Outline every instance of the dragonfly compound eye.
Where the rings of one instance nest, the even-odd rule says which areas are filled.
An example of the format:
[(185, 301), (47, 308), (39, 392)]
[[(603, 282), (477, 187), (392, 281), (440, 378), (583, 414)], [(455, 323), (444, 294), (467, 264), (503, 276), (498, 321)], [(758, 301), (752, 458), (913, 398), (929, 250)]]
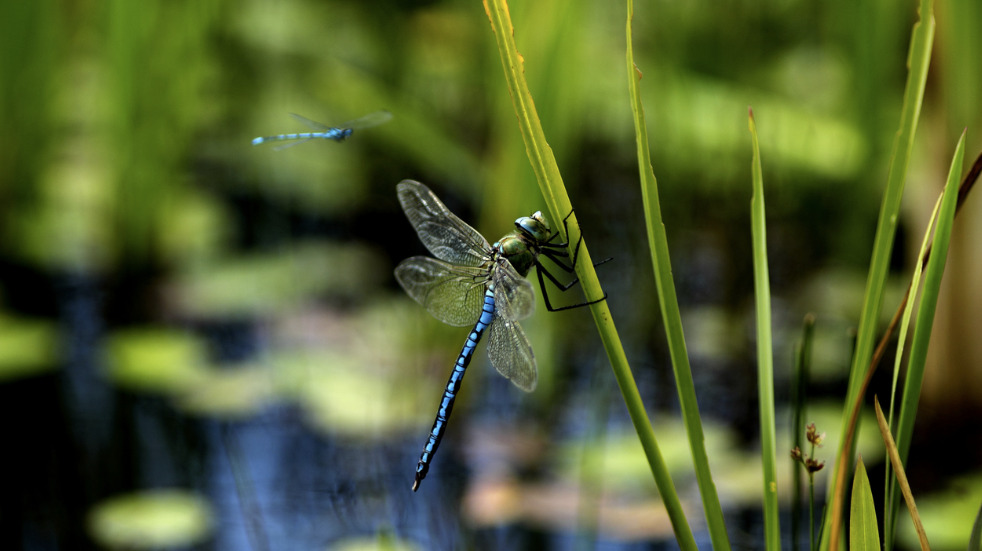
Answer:
[(536, 241), (539, 242), (548, 240), (551, 232), (548, 226), (544, 220), (540, 212), (538, 211), (529, 217), (523, 217), (516, 220), (515, 224), (521, 232), (531, 237)]

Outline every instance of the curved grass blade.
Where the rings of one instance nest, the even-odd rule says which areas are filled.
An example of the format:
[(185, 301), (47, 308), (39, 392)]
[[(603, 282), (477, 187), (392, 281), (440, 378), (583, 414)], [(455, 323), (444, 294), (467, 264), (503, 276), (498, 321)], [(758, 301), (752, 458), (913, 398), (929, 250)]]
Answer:
[[(483, 0), (484, 7), (494, 33), (506, 80), (529, 159), (553, 220), (560, 220), (573, 211), (551, 148), (546, 139), (524, 76), (524, 61), (516, 47), (513, 28), (506, 0)], [(590, 309), (623, 397), (681, 548), (687, 550), (697, 550), (696, 544), (654, 434), (606, 302), (602, 301), (591, 305)], [(579, 246), (579, 261), (575, 267), (587, 300), (592, 301), (604, 296), (584, 240)], [(574, 212), (568, 219), (570, 254), (581, 236)]]

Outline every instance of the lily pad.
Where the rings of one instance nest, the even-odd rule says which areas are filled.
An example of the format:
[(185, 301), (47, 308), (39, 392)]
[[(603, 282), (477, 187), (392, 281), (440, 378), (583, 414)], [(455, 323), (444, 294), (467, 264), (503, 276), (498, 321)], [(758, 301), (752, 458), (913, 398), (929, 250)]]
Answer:
[[(979, 509), (982, 492), (982, 472), (956, 479), (941, 492), (920, 495), (915, 492), (915, 502), (932, 549), (937, 550), (961, 550), (966, 549), (974, 519)], [(918, 540), (910, 516), (901, 499), (901, 507), (899, 511), (897, 541), (907, 548), (914, 549), (918, 547)]]
[(269, 402), (273, 393), (269, 369), (262, 366), (230, 366), (222, 369), (214, 368), (202, 371), (200, 378), (192, 388), (178, 398), (177, 405), (183, 410), (193, 414), (227, 419), (244, 418), (256, 413), (265, 404)]
[(46, 321), (11, 317), (0, 314), (0, 381), (7, 381), (31, 376), (51, 371), (56, 367), (56, 333), (52, 323)]
[(184, 313), (200, 317), (246, 317), (289, 313), (315, 297), (327, 294), (345, 297), (357, 296), (376, 288), (378, 282), (387, 272), (380, 266), (377, 256), (364, 247), (317, 242), (297, 244), (289, 250), (268, 254), (258, 254), (227, 259), (185, 274), (175, 282), (174, 287), (179, 309)]
[(157, 489), (116, 496), (96, 505), (90, 512), (87, 521), (88, 531), (92, 538), (101, 545), (110, 549), (153, 549), (193, 545), (206, 539), (213, 529), (213, 513), (209, 504), (201, 497), (188, 491), (177, 489)]
[(398, 540), (384, 535), (376, 537), (364, 537), (350, 538), (338, 541), (328, 547), (328, 551), (418, 551), (420, 548), (411, 542)]
[(204, 343), (191, 335), (178, 331), (160, 328), (144, 328), (117, 332), (110, 337), (108, 345), (110, 378), (122, 386), (132, 389), (165, 393), (177, 393), (191, 388), (205, 376), (204, 371), (207, 359)]

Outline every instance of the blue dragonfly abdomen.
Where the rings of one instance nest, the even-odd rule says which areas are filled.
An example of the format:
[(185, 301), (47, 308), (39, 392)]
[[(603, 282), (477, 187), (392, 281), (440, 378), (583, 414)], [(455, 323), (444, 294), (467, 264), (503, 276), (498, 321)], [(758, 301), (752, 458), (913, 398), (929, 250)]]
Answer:
[[(313, 139), (328, 139), (336, 141), (342, 141), (352, 134), (353, 130), (350, 128), (334, 128), (323, 132), (314, 132), (282, 134), (271, 136), (253, 138), (252, 145), (260, 145), (267, 142), (274, 141), (301, 140), (307, 141)], [(292, 146), (298, 144), (288, 144)]]
[(428, 472), (429, 465), (444, 435), (455, 400), (462, 383), (466, 368), (470, 363), (477, 346), (486, 329), (491, 325), (495, 314), (494, 284), (488, 284), (484, 297), (484, 303), (480, 317), (470, 333), (456, 361), (443, 394), (434, 423), (417, 465), (416, 474), (412, 491), (416, 491)]

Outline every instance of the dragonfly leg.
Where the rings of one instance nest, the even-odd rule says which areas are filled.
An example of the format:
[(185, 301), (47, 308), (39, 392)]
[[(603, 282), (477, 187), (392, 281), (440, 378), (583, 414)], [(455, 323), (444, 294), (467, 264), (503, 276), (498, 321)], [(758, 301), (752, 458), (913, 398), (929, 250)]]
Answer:
[[(567, 273), (574, 273), (579, 251), (583, 238), (581, 233), (574, 248), (573, 256), (570, 260), (568, 249), (569, 244), (568, 239), (569, 234), (568, 221), (573, 213), (572, 209), (563, 220), (564, 233), (567, 237), (567, 241), (562, 243), (551, 243), (561, 234), (557, 231), (547, 241), (540, 246), (540, 251), (542, 255), (550, 259), (554, 264)], [(560, 291), (565, 292), (579, 282), (578, 277), (565, 284), (562, 283), (536, 259), (535, 263), (537, 275), (544, 301), (548, 310), (553, 312), (591, 305), (607, 299), (606, 293), (599, 299), (562, 307), (553, 307), (547, 293), (543, 276), (551, 281)], [(596, 267), (613, 259), (607, 258), (592, 265)]]
[(559, 307), (552, 306), (543, 277), (544, 276), (550, 280), (559, 290), (564, 292), (568, 290), (580, 280), (577, 278), (565, 285), (558, 281), (559, 280), (540, 263), (537, 260), (535, 263), (537, 276), (539, 284), (547, 310), (551, 312), (561, 311), (595, 304), (606, 300), (607, 296), (606, 291), (602, 298), (591, 301), (587, 301), (571, 305)]
[[(558, 231), (551, 236), (544, 244), (540, 245), (542, 252), (561, 268), (568, 273), (573, 273), (578, 260), (578, 254), (583, 238), (582, 231), (577, 241), (570, 264), (566, 264), (564, 260), (558, 259), (559, 255), (568, 260), (570, 255), (565, 250), (569, 245), (569, 239), (568, 220), (573, 214), (574, 210), (571, 210), (563, 220), (564, 233), (566, 237), (566, 241), (561, 243), (551, 243), (551, 241), (560, 235)], [(609, 257), (592, 265), (596, 267), (613, 259)]]

